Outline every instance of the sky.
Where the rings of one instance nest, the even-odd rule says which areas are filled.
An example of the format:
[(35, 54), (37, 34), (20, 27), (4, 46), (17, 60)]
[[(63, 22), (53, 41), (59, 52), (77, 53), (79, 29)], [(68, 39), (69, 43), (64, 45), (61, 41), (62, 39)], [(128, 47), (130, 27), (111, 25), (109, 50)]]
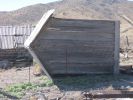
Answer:
[(30, 5), (36, 4), (39, 3), (43, 3), (43, 4), (51, 2), (57, 1), (59, 0), (0, 0), (0, 11), (9, 11), (16, 10), (23, 7)]
[[(0, 11), (8, 11), (17, 10), (18, 9), (26, 6), (35, 4), (39, 3), (43, 3), (43, 4), (51, 2), (57, 1), (59, 0), (0, 0)], [(133, 1), (133, 0), (129, 0), (129, 1)]]

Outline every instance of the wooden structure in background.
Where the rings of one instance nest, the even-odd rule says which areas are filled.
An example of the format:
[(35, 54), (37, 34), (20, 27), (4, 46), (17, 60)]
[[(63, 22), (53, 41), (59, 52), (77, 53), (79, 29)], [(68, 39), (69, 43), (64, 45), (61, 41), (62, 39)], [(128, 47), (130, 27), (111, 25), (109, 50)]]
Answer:
[(23, 25), (21, 26), (0, 26), (0, 49), (13, 49), (20, 48), (24, 47), (24, 43), (25, 41), (30, 35), (32, 31), (35, 27), (36, 26), (30, 25)]
[(25, 41), (25, 46), (29, 51), (35, 59), (42, 67), (46, 74), (51, 78), (52, 75), (59, 74), (96, 74), (115, 73), (115, 74), (119, 73), (119, 50), (120, 28), (119, 24), (120, 25), (119, 21), (101, 20), (90, 20), (70, 19), (66, 19), (56, 18), (52, 16), (54, 10), (50, 10), (44, 15), (31, 34), (29, 38)]
[(24, 44), (25, 40), (29, 37), (32, 31), (35, 27), (36, 26), (30, 25), (25, 25), (19, 26), (13, 25), (11, 26), (0, 26), (0, 61), (4, 60), (8, 60), (15, 63), (16, 61), (16, 60), (20, 59), (18, 60), (26, 59), (27, 61), (27, 58), (32, 59), (32, 58), (27, 50), (27, 49), (24, 48)]

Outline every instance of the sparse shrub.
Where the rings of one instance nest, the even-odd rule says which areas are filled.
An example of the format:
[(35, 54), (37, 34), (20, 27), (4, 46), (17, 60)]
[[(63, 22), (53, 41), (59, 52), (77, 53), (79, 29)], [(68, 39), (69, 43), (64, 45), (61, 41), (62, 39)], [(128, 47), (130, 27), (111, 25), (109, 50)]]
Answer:
[(8, 86), (5, 88), (5, 91), (10, 93), (10, 94), (19, 98), (20, 98), (25, 95), (25, 92), (31, 90), (36, 90), (40, 87), (46, 87), (54, 85), (53, 84), (52, 80), (50, 80), (46, 77), (44, 76), (39, 79), (43, 82), (37, 84), (33, 83), (21, 83)]

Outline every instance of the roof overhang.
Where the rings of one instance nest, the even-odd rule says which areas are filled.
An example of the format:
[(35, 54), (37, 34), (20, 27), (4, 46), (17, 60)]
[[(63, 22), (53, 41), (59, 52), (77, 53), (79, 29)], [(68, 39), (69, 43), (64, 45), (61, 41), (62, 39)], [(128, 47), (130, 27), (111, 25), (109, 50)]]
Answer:
[(52, 80), (51, 76), (49, 74), (41, 62), (38, 58), (34, 51), (32, 50), (31, 45), (37, 37), (40, 32), (42, 29), (43, 28), (44, 28), (47, 22), (53, 14), (55, 10), (53, 9), (51, 10), (50, 10), (44, 14), (40, 21), (38, 23), (33, 31), (29, 37), (25, 42), (24, 44), (25, 48), (29, 49), (28, 50), (35, 60), (39, 65), (39, 67), (40, 65), (42, 69), (48, 77), (48, 78)]

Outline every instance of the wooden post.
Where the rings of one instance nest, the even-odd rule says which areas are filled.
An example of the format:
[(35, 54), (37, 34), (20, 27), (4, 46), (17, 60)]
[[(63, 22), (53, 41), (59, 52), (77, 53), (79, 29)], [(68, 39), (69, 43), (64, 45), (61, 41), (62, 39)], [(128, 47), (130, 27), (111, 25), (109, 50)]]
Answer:
[(115, 42), (114, 55), (114, 74), (119, 74), (119, 55), (120, 41), (120, 22), (119, 21), (115, 21)]

